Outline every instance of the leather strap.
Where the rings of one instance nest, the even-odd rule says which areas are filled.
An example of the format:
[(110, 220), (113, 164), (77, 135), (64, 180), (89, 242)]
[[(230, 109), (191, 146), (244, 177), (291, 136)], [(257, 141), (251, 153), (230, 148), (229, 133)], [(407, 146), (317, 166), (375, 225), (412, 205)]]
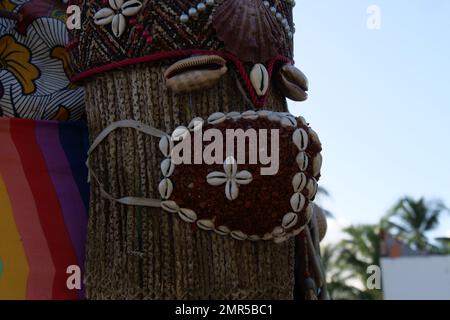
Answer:
[(137, 197), (131, 197), (129, 196), (116, 199), (105, 190), (102, 183), (99, 180), (93, 169), (89, 165), (90, 156), (100, 143), (104, 141), (109, 134), (120, 128), (131, 128), (148, 135), (160, 138), (168, 134), (153, 127), (138, 121), (132, 120), (120, 120), (122, 121), (113, 122), (100, 133), (95, 139), (87, 153), (88, 158), (86, 162), (86, 165), (88, 169), (88, 182), (90, 182), (92, 178), (95, 183), (98, 184), (102, 196), (112, 201), (125, 205), (152, 207), (161, 207), (161, 201), (157, 199)]

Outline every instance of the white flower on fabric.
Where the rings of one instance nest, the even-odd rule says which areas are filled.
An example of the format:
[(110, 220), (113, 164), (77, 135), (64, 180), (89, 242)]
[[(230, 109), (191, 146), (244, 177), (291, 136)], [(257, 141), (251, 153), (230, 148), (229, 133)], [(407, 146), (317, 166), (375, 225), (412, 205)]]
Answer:
[(242, 171), (238, 171), (236, 160), (231, 156), (226, 158), (224, 162), (224, 172), (215, 171), (207, 175), (207, 183), (213, 186), (219, 186), (225, 183), (225, 195), (230, 201), (234, 200), (238, 197), (239, 193), (239, 185), (245, 185), (251, 183), (252, 179), (252, 174), (248, 171), (244, 170)]
[(142, 2), (135, 0), (129, 0), (125, 2), (122, 0), (109, 0), (110, 8), (104, 8), (98, 11), (94, 16), (94, 23), (97, 25), (106, 25), (110, 23), (113, 33), (116, 37), (120, 37), (124, 32), (126, 28), (127, 24), (126, 17), (131, 17), (136, 15), (140, 11), (142, 7)]

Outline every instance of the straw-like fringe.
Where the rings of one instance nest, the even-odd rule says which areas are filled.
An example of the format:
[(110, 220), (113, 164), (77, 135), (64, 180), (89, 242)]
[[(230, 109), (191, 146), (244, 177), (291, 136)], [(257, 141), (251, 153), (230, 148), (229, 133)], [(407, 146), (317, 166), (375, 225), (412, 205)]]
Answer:
[[(290, 239), (286, 244), (278, 245), (271, 242), (239, 242), (229, 237), (223, 237), (200, 230), (193, 231), (192, 226), (181, 221), (176, 215), (165, 213), (158, 209), (127, 207), (113, 203), (102, 198), (97, 187), (92, 185), (85, 282), (87, 296), (91, 299), (268, 299), (292, 299), (294, 252)], [(86, 85), (86, 101), (91, 140), (111, 122), (123, 119), (135, 119), (152, 125), (170, 133), (176, 126), (187, 123), (195, 116), (206, 117), (214, 111), (243, 111), (249, 107), (236, 87), (234, 75), (229, 74), (218, 84), (209, 90), (183, 95), (174, 95), (166, 92), (163, 76), (166, 66), (133, 66), (126, 70), (111, 72), (97, 77)], [(158, 141), (129, 129), (121, 129), (110, 135), (92, 155), (91, 163), (107, 190), (116, 197), (131, 196), (158, 197), (157, 187), (161, 157), (158, 150)], [(268, 106), (277, 111), (286, 111), (286, 101), (275, 94), (269, 98)]]

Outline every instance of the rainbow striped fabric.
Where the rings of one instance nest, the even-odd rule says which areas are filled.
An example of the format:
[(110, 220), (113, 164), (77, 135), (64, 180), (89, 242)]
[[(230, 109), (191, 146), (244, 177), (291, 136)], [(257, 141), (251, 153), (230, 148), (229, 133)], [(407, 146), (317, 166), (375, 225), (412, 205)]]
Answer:
[(75, 289), (67, 285), (71, 273), (67, 271), (72, 266), (78, 266), (83, 273), (86, 231), (88, 213), (89, 190), (87, 182), (86, 155), (88, 147), (88, 137), (86, 125), (80, 123), (41, 121), (0, 118), (0, 299), (79, 299), (84, 297), (83, 288)]

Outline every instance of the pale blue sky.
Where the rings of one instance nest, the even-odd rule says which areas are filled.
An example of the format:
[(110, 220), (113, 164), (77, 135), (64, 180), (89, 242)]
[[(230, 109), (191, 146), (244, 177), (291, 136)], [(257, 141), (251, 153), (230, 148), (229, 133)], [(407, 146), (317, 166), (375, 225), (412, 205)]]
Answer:
[[(321, 183), (332, 195), (332, 199), (324, 204), (337, 215), (339, 224), (376, 222), (397, 199), (403, 195), (422, 196), (443, 199), (450, 207), (450, 0), (298, 0), (294, 12), (296, 26), (295, 43), (295, 63), (310, 79), (310, 99), (303, 103), (290, 103), (291, 113), (302, 114), (319, 134), (324, 146), (324, 162)], [(381, 10), (381, 30), (369, 30), (366, 25), (368, 16), (366, 10), (371, 5), (378, 5)], [(435, 235), (450, 236), (450, 217), (446, 216), (440, 229)], [(333, 240), (336, 236), (334, 229), (330, 236)]]

